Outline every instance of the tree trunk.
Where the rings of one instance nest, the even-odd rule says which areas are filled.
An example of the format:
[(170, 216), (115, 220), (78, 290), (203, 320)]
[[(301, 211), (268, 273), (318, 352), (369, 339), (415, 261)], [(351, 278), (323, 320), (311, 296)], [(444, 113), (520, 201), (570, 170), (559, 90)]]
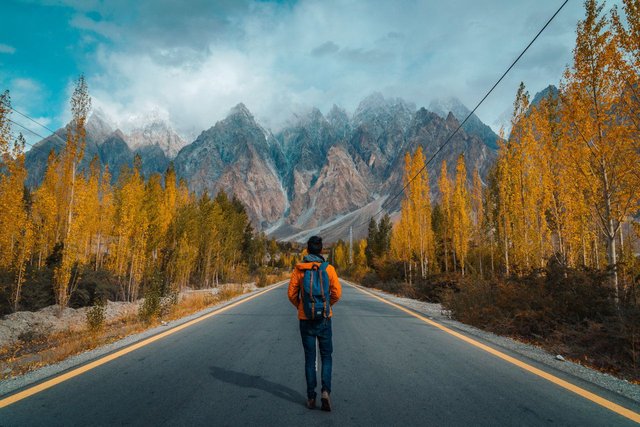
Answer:
[(607, 248), (608, 266), (611, 271), (612, 281), (615, 292), (615, 302), (617, 307), (619, 303), (619, 295), (618, 282), (617, 265), (616, 242), (615, 240), (617, 229), (614, 222), (611, 204), (611, 193), (607, 171), (605, 161), (601, 159), (601, 174), (603, 186), (603, 195), (605, 211), (604, 214), (605, 214), (604, 218), (606, 222), (605, 232), (607, 241)]

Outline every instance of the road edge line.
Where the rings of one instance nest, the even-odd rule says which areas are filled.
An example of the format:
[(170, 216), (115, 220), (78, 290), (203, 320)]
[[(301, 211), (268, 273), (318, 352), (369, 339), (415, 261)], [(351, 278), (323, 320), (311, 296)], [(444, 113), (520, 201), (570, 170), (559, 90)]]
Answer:
[(506, 354), (502, 352), (453, 330), (433, 320), (423, 316), (409, 309), (398, 304), (385, 299), (351, 282), (344, 281), (350, 286), (380, 301), (396, 308), (467, 343), (472, 345), (520, 368), (557, 385), (580, 396), (635, 422), (640, 423), (640, 414), (606, 399), (594, 393), (588, 391), (578, 386)]
[(0, 409), (4, 408), (12, 404), (29, 397), (63, 382), (80, 375), (93, 369), (166, 337), (189, 327), (209, 318), (217, 315), (237, 306), (254, 299), (284, 285), (286, 281), (282, 282), (262, 291), (232, 303), (176, 326), (170, 329), (139, 341), (107, 355), (101, 357), (93, 361), (44, 381), (34, 386), (29, 387), (24, 390), (0, 399)]

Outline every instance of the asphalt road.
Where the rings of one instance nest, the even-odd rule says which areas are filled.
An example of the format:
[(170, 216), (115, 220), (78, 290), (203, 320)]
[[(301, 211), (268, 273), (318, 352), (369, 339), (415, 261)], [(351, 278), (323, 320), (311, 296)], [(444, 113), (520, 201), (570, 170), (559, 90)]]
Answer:
[[(348, 286), (344, 286), (343, 300), (334, 308), (333, 412), (311, 411), (305, 407), (304, 361), (295, 310), (286, 299), (286, 285), (253, 299), (0, 410), (0, 426), (179, 425), (276, 425), (280, 426), (343, 425), (500, 426), (519, 425), (626, 426), (636, 423), (494, 356)], [(550, 372), (637, 412), (639, 408), (630, 401), (592, 385), (556, 372)]]

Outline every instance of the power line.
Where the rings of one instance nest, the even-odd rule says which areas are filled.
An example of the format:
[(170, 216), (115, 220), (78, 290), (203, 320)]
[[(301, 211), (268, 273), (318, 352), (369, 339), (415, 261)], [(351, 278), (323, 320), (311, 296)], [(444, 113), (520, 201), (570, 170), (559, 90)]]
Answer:
[[(380, 213), (384, 211), (386, 207), (405, 191), (408, 186), (421, 174), (436, 156), (452, 139), (455, 135), (486, 99), (510, 71), (553, 20), (563, 8), (567, 4), (568, 0), (565, 0), (563, 3), (539, 31), (535, 36), (502, 75), (477, 104), (473, 109), (429, 159), (424, 165), (403, 187), (400, 191), (395, 194), (392, 198), (385, 201), (381, 206), (380, 210), (373, 215), (373, 218), (377, 217)], [(363, 223), (360, 225), (364, 225), (367, 223)]]
[(53, 134), (57, 136), (56, 131), (53, 130), (41, 123), (32, 118), (26, 114), (19, 111), (12, 106), (5, 103), (5, 104), (8, 108), (34, 123), (39, 126), (47, 130)]
[[(15, 121), (11, 119), (6, 119), (11, 123), (12, 123), (29, 132), (36, 136), (40, 137), (41, 139), (45, 139), (43, 136), (34, 131)], [(25, 141), (26, 144), (32, 146), (30, 147), (34, 147), (34, 144), (33, 144), (26, 142)]]
[[(43, 124), (37, 121), (25, 113), (21, 112), (5, 101), (4, 104), (6, 107), (39, 126), (49, 131), (54, 136), (60, 140), (64, 145), (62, 146), (58, 145), (59, 148), (64, 148), (67, 142), (59, 136), (55, 131)], [(37, 136), (43, 140), (46, 138), (29, 128), (15, 121), (8, 118), (8, 121), (16, 125), (34, 135)], [(25, 143), (34, 149), (39, 147), (34, 144), (25, 141)], [(55, 144), (55, 141), (51, 141), (51, 142)]]
[[(23, 129), (40, 138), (42, 139), (40, 140), (45, 140), (46, 138), (29, 128), (9, 118), (7, 118), (8, 121), (13, 124)], [(40, 146), (24, 141), (27, 146), (28, 144), (31, 148), (30, 152), (31, 151), (40, 149), (44, 149), (47, 147), (43, 146)], [(50, 140), (55, 146), (56, 142), (57, 141)], [(54, 133), (61, 141), (63, 139), (57, 135)], [(58, 145), (59, 148), (64, 148), (64, 146)]]

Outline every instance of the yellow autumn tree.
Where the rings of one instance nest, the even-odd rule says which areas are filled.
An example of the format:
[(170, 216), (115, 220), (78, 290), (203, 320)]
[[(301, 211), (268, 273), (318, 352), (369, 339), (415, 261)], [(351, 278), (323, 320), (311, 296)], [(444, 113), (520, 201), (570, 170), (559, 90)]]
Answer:
[(344, 242), (340, 241), (335, 245), (333, 252), (334, 259), (333, 262), (338, 269), (342, 270), (346, 269), (348, 263), (347, 254), (346, 254)]
[(139, 157), (137, 157), (133, 168), (122, 170), (114, 196), (114, 226), (112, 243), (109, 248), (109, 269), (115, 274), (118, 279), (123, 300), (134, 301), (138, 296), (139, 285), (142, 279), (146, 262), (146, 248), (148, 220), (144, 207), (145, 195), (145, 185), (141, 173), (141, 165)]
[(513, 179), (514, 175), (512, 171), (514, 162), (512, 152), (509, 142), (504, 140), (504, 131), (500, 128), (499, 135), (500, 138), (498, 142), (499, 147), (494, 176), (495, 208), (496, 214), (494, 215), (499, 248), (501, 252), (504, 271), (507, 276), (511, 273), (511, 258), (510, 256), (514, 232), (513, 230), (512, 217), (515, 209), (514, 184)]
[(144, 209), (148, 226), (147, 241), (146, 243), (147, 257), (151, 267), (158, 267), (160, 259), (159, 254), (163, 249), (166, 238), (166, 234), (174, 213), (165, 201), (165, 190), (162, 185), (162, 177), (158, 174), (153, 174), (149, 178), (145, 186)]
[(455, 182), (451, 204), (451, 221), (454, 252), (462, 274), (465, 275), (466, 269), (466, 262), (469, 250), (469, 241), (471, 236), (470, 199), (469, 192), (467, 186), (467, 176), (464, 156), (462, 153), (457, 159)]
[(104, 259), (107, 252), (108, 245), (107, 241), (113, 230), (113, 224), (115, 212), (113, 190), (111, 184), (111, 175), (108, 166), (105, 166), (104, 170), (101, 175), (99, 185), (99, 212), (96, 226), (97, 226), (95, 241), (95, 261), (94, 268), (97, 270), (103, 267)]
[(81, 239), (79, 235), (82, 231), (82, 221), (76, 221), (78, 215), (85, 214), (79, 207), (78, 187), (82, 185), (82, 178), (78, 179), (78, 166), (83, 157), (86, 140), (86, 133), (85, 124), (91, 105), (91, 101), (84, 76), (80, 76), (71, 98), (72, 121), (67, 127), (67, 138), (65, 147), (61, 154), (59, 168), (60, 168), (59, 183), (57, 187), (58, 207), (59, 216), (58, 221), (58, 236), (62, 245), (61, 258), (60, 264), (54, 269), (54, 281), (56, 301), (60, 308), (65, 308), (79, 279), (78, 256), (81, 252)]
[(419, 145), (410, 161), (409, 176), (410, 181), (408, 190), (409, 194), (408, 198), (410, 206), (409, 213), (410, 217), (408, 222), (412, 236), (411, 239), (415, 246), (414, 250), (420, 266), (420, 273), (423, 279), (430, 272), (435, 271), (435, 240), (431, 221), (432, 213), (430, 198), (430, 192), (429, 179), (425, 164), (425, 159), (422, 148)]
[[(636, 145), (640, 145), (640, 118), (638, 114), (640, 108), (640, 0), (622, 0), (622, 17), (619, 13), (617, 7), (612, 8), (611, 18), (614, 31), (614, 39), (621, 54), (619, 60), (616, 65), (623, 80), (623, 89), (618, 106), (619, 119), (625, 120), (636, 136), (635, 141)], [(636, 176), (640, 186), (640, 173)]]
[(409, 183), (411, 176), (412, 159), (410, 153), (406, 151), (405, 156), (403, 179), (403, 183), (405, 187), (404, 196), (401, 202), (400, 219), (394, 228), (392, 234), (392, 238), (391, 251), (394, 258), (402, 262), (404, 266), (405, 277), (405, 281), (410, 284), (412, 283), (413, 265), (412, 257), (414, 252), (415, 244), (412, 239), (415, 234), (412, 229), (415, 216), (413, 212), (414, 207), (411, 201)]
[(451, 181), (448, 175), (447, 167), (447, 163), (443, 160), (441, 167), (438, 183), (441, 196), (442, 228), (442, 236), (443, 252), (445, 271), (449, 272), (449, 262), (450, 258), (449, 253), (452, 252), (454, 257), (453, 260), (453, 270), (456, 270), (455, 261), (455, 252), (453, 252), (452, 243), (452, 206), (453, 190)]
[(578, 23), (573, 65), (565, 74), (565, 84), (562, 93), (562, 101), (565, 118), (570, 125), (568, 129), (568, 144), (566, 152), (572, 160), (572, 165), (584, 184), (583, 190), (596, 218), (605, 243), (607, 260), (617, 300), (619, 293), (618, 287), (616, 239), (623, 223), (632, 211), (637, 210), (640, 195), (637, 178), (640, 153), (632, 131), (626, 121), (613, 118), (625, 89), (625, 80), (618, 65), (623, 61), (608, 19), (602, 12), (604, 5), (594, 0), (586, 0), (585, 5), (585, 18)]
[(33, 229), (28, 215), (27, 208), (24, 198), (24, 184), (27, 173), (24, 161), (24, 154), (25, 140), (21, 133), (14, 140), (11, 135), (10, 116), (11, 107), (9, 91), (5, 91), (0, 97), (0, 269), (7, 271), (12, 277), (10, 300), (13, 310), (17, 311), (19, 306), (22, 288), (25, 281), (25, 269), (33, 244)]
[(485, 245), (484, 220), (484, 195), (482, 179), (481, 179), (478, 168), (476, 167), (473, 174), (473, 185), (470, 197), (471, 197), (471, 212), (472, 240), (476, 249), (477, 261), (477, 269), (478, 273), (481, 277), (484, 275), (483, 262), (482, 258)]
[(49, 154), (44, 178), (40, 186), (33, 192), (32, 199), (32, 220), (34, 228), (35, 239), (33, 252), (37, 255), (36, 264), (37, 268), (41, 268), (48, 255), (52, 252), (54, 247), (59, 240), (58, 229), (59, 218), (58, 214), (59, 210), (58, 206), (57, 189), (59, 184), (58, 175), (58, 158), (53, 150)]

